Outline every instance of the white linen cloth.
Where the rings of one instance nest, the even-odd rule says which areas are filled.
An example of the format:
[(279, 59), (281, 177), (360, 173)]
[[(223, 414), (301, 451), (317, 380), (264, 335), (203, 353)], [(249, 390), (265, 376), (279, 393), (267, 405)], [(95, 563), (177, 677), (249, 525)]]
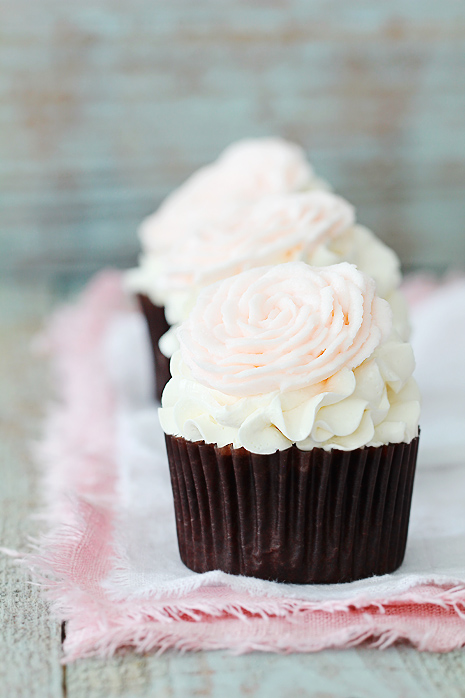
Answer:
[(104, 346), (107, 365), (118, 396), (118, 417), (119, 519), (114, 532), (115, 562), (105, 582), (105, 589), (114, 599), (147, 598), (167, 593), (182, 594), (203, 586), (221, 586), (262, 596), (296, 598), (337, 608), (337, 602), (392, 598), (419, 585), (437, 584), (464, 588), (465, 582), (465, 279), (461, 278), (433, 290), (414, 305), (412, 315), (414, 349), (417, 357), (417, 378), (424, 397), (421, 425), (420, 453), (414, 490), (408, 545), (404, 563), (399, 570), (392, 574), (340, 585), (289, 585), (230, 575), (217, 571), (199, 575), (187, 569), (180, 560), (177, 544), (172, 497), (163, 435), (158, 423), (157, 408), (152, 399), (151, 366), (146, 328), (142, 316), (123, 314), (113, 323)]

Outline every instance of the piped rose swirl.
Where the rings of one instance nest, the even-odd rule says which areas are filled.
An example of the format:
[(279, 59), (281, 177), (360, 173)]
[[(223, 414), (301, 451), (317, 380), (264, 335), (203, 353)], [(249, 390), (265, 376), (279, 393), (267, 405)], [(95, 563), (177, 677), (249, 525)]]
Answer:
[(354, 368), (366, 359), (391, 330), (391, 313), (388, 303), (375, 295), (375, 283), (346, 263), (318, 270), (298, 261), (292, 264), (251, 270), (213, 285), (202, 292), (195, 307), (178, 332), (182, 356), (194, 378), (204, 385), (230, 395), (249, 396), (276, 391), (285, 392), (309, 386), (327, 379), (344, 367)]
[(199, 169), (187, 179), (185, 183), (168, 196), (158, 210), (142, 222), (138, 231), (144, 252), (157, 254), (171, 248), (176, 242), (186, 240), (199, 227), (227, 219), (243, 206), (265, 197), (329, 186), (316, 178), (303, 150), (295, 144), (279, 138), (243, 139), (226, 148), (216, 161)]
[(163, 289), (191, 294), (193, 288), (198, 290), (204, 286), (250, 268), (297, 260), (309, 256), (322, 241), (327, 242), (340, 236), (354, 224), (354, 211), (352, 206), (345, 200), (328, 192), (316, 191), (304, 193), (282, 195), (264, 199), (256, 204), (243, 208), (240, 214), (221, 226), (207, 225), (195, 232), (180, 249), (173, 250), (164, 260), (164, 271), (159, 275), (157, 283)]
[(317, 447), (348, 450), (362, 446), (411, 440), (418, 431), (419, 395), (412, 374), (414, 363), (411, 347), (392, 333), (391, 310), (387, 302), (376, 295), (374, 281), (347, 263), (321, 268), (312, 268), (300, 261), (276, 266), (253, 269), (203, 289), (189, 318), (178, 330), (180, 348), (171, 361), (172, 378), (165, 389), (159, 414), (162, 426), (167, 433), (222, 446), (228, 444), (258, 453), (269, 453), (287, 448), (293, 443), (305, 451)]

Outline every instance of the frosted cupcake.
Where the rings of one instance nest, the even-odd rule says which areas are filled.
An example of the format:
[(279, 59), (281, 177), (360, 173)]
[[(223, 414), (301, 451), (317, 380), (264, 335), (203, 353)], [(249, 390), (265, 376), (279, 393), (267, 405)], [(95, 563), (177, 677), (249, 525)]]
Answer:
[[(180, 187), (168, 197), (156, 212), (143, 221), (139, 231), (142, 250), (139, 266), (126, 274), (126, 286), (138, 296), (149, 326), (155, 362), (159, 398), (169, 375), (169, 353), (161, 354), (157, 343), (173, 321), (166, 322), (164, 310), (167, 298), (173, 298), (171, 286), (165, 287), (165, 271), (171, 268), (171, 258), (183, 253), (185, 244), (195, 235), (203, 236), (205, 231), (214, 230), (220, 234), (240, 216), (242, 209), (264, 198), (295, 192), (308, 191), (327, 187), (326, 183), (316, 177), (302, 149), (294, 144), (278, 138), (266, 138), (240, 141), (227, 148), (215, 162), (197, 171)], [(184, 320), (184, 314), (174, 311), (175, 323)]]
[(180, 553), (185, 565), (198, 572), (219, 569), (227, 572), (295, 583), (344, 582), (394, 571), (404, 558), (418, 442), (419, 392), (412, 376), (414, 361), (410, 345), (402, 341), (392, 327), (392, 312), (389, 303), (375, 294), (375, 282), (348, 263), (314, 269), (302, 262), (252, 269), (203, 289), (188, 319), (178, 330), (180, 348), (171, 361), (172, 376), (163, 393), (160, 421), (165, 432), (173, 488)]

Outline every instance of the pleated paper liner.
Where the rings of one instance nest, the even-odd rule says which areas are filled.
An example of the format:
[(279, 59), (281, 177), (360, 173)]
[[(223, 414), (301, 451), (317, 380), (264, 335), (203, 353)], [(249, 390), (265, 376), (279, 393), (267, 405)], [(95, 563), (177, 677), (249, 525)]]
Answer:
[(350, 452), (316, 449), (304, 453), (295, 446), (271, 455), (252, 454), (245, 450), (187, 441), (181, 437), (166, 436), (166, 440), (174, 498), (178, 539), (181, 558), (185, 565), (196, 572), (215, 570), (289, 583), (341, 583), (392, 572), (401, 565), (405, 552), (418, 445), (418, 436), (409, 444), (404, 443), (358, 449)]
[(157, 400), (161, 401), (161, 395), (166, 384), (171, 377), (170, 370), (170, 360), (163, 355), (159, 348), (159, 341), (161, 337), (170, 327), (165, 317), (164, 308), (156, 305), (145, 295), (139, 293), (137, 297), (142, 311), (145, 317), (149, 330), (155, 376), (155, 396)]

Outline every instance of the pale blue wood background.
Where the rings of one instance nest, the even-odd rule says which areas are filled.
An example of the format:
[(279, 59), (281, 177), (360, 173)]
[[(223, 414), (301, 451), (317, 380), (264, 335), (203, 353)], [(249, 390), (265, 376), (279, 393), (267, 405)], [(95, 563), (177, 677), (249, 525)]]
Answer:
[(83, 0), (0, 0), (0, 273), (19, 271), (44, 275), (89, 272), (105, 264), (130, 265), (138, 251), (135, 232), (138, 221), (195, 168), (212, 159), (226, 145), (239, 137), (278, 134), (299, 141), (308, 151), (316, 169), (357, 206), (359, 217), (397, 250), (406, 265), (440, 268), (465, 264), (465, 3), (461, 0), (391, 0), (385, 3), (365, 0), (271, 0), (265, 4), (234, 0)]

